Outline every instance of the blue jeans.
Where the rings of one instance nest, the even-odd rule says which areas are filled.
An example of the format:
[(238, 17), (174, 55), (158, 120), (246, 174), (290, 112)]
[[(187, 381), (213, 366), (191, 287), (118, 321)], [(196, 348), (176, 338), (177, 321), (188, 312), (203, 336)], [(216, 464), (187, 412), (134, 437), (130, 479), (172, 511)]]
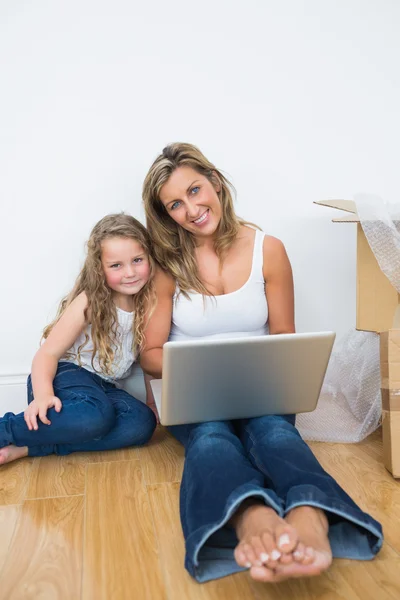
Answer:
[(186, 544), (185, 567), (197, 581), (202, 582), (221, 577), (242, 570), (235, 561), (233, 551), (238, 542), (235, 532), (228, 522), (245, 498), (258, 498), (283, 517), (293, 508), (305, 505), (318, 507), (326, 512), (329, 522), (329, 539), (334, 556), (364, 560), (372, 559), (382, 546), (383, 538), (381, 525), (358, 507), (329, 474), (325, 472), (295, 427), (295, 415), (269, 416), (243, 420), (214, 422), (170, 427), (170, 431), (185, 447), (186, 457), (180, 496), (181, 521)]
[[(60, 362), (53, 383), (54, 393), (62, 402), (61, 412), (57, 413), (54, 408), (50, 408), (47, 413), (52, 425), (44, 425), (38, 417), (38, 431), (30, 431), (24, 420), (24, 413), (17, 414), (7, 413), (0, 419), (0, 447), (12, 444), (19, 446), (27, 446), (29, 456), (43, 456), (51, 454), (65, 455), (79, 451), (100, 451), (145, 444), (151, 438), (156, 426), (156, 420), (150, 408), (123, 390), (119, 389), (113, 384), (81, 367), (69, 362)], [(28, 404), (34, 399), (30, 375), (28, 381)]]

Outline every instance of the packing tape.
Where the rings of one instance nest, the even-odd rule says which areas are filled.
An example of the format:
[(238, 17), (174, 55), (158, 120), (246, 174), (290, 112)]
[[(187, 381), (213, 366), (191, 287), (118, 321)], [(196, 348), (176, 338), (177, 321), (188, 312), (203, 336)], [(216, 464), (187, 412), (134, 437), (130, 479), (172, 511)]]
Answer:
[(381, 388), (382, 404), (382, 410), (387, 411), (400, 411), (400, 389), (393, 389)]

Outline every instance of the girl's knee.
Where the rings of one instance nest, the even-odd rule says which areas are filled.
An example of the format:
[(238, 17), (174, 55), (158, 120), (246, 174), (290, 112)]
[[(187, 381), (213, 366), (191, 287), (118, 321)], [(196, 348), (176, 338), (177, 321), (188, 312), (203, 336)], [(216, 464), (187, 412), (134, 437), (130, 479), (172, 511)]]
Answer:
[(139, 439), (136, 443), (137, 445), (141, 445), (145, 444), (150, 441), (153, 435), (157, 425), (157, 421), (153, 411), (149, 409), (148, 419), (142, 426), (141, 435), (140, 433)]
[(102, 438), (114, 427), (116, 421), (116, 417), (114, 409), (112, 405), (107, 399), (103, 402), (98, 402), (96, 398), (92, 398), (84, 394), (76, 394), (73, 402), (66, 402), (63, 406), (60, 415), (64, 412), (63, 418), (71, 421), (79, 433), (79, 438), (87, 440)]
[(132, 420), (127, 419), (124, 427), (122, 444), (124, 447), (131, 446), (140, 446), (149, 442), (153, 435), (157, 425), (156, 418), (152, 410), (143, 404), (144, 411), (140, 409), (139, 414), (136, 414)]

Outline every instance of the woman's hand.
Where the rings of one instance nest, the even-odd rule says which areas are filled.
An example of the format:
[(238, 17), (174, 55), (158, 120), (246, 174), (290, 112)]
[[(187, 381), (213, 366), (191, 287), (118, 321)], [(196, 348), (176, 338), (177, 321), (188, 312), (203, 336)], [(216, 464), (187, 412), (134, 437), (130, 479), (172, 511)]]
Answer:
[(43, 424), (51, 425), (51, 421), (47, 417), (47, 410), (53, 406), (57, 412), (60, 412), (62, 408), (62, 402), (57, 396), (45, 396), (39, 399), (34, 399), (27, 408), (24, 413), (24, 418), (29, 430), (37, 430), (38, 428), (37, 415)]

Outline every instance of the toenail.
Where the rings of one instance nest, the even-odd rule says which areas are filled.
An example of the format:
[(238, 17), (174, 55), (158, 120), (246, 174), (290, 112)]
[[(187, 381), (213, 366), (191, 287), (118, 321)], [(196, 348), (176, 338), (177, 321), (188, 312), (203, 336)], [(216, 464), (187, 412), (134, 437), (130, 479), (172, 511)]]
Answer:
[(244, 566), (249, 569), (250, 569), (252, 565), (251, 564), (250, 562), (246, 562)]
[(298, 551), (294, 552), (294, 557), (296, 560), (300, 560), (303, 556), (303, 554), (304, 553)]
[(262, 553), (260, 556), (260, 561), (261, 559), (262, 563), (267, 563), (269, 559), (269, 555), (265, 553)]
[(274, 549), (271, 553), (271, 559), (275, 561), (279, 559), (281, 557), (281, 553), (277, 550)]
[(288, 534), (286, 533), (284, 534), (282, 534), (279, 539), (278, 542), (279, 547), (282, 547), (290, 544), (290, 539)]

